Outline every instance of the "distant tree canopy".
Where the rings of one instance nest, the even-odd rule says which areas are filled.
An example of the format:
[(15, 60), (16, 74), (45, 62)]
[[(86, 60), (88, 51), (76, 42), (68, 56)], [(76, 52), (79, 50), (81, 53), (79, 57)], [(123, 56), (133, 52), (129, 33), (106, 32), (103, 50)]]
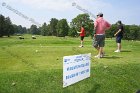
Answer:
[(48, 32), (47, 25), (45, 22), (42, 26), (42, 27), (39, 28), (41, 32), (42, 37), (43, 36), (47, 36), (49, 31)]
[(74, 36), (72, 37), (77, 36), (77, 33), (75, 32), (80, 31), (81, 26), (84, 25), (85, 30), (86, 32), (86, 36), (92, 35), (94, 26), (93, 24), (94, 24), (92, 19), (89, 18), (91, 17), (87, 14), (79, 14), (76, 18), (72, 19), (72, 23), (71, 21), (70, 26), (69, 36)]
[(33, 35), (40, 35), (40, 31), (37, 27), (36, 25), (31, 25), (30, 29), (30, 33)]
[(45, 22), (42, 26), (41, 28), (40, 26), (41, 35), (46, 36), (67, 36), (68, 35), (69, 27), (68, 23), (66, 19), (63, 19), (59, 20), (55, 18), (52, 18), (50, 22), (51, 23), (47, 25)]
[(140, 26), (134, 25), (126, 25), (125, 28), (125, 39), (130, 40), (140, 40)]
[(69, 26), (66, 19), (61, 19), (57, 24), (56, 29), (57, 27), (57, 36), (59, 37), (60, 36), (64, 36), (62, 37), (67, 36), (68, 36), (69, 28)]
[(52, 18), (50, 22), (50, 30), (49, 30), (51, 35), (54, 36), (58, 35), (57, 34), (57, 24), (59, 20), (55, 18)]
[(14, 33), (14, 28), (9, 17), (6, 17), (6, 18), (2, 15), (0, 15), (0, 37), (6, 36), (10, 37), (11, 34), (12, 36), (15, 32)]
[(28, 33), (27, 28), (26, 27), (22, 27), (21, 25), (16, 26), (18, 25), (13, 24), (15, 34), (23, 34)]
[[(41, 27), (37, 27), (36, 25), (31, 25), (31, 27), (27, 29), (26, 27), (22, 27), (21, 25), (17, 25), (13, 24), (12, 23), (9, 17), (4, 17), (4, 16), (0, 14), (0, 37), (6, 36), (10, 37), (10, 35), (19, 34), (31, 34), (35, 35), (50, 36), (72, 36), (70, 37), (80, 36), (77, 33), (77, 31), (80, 31), (81, 26), (84, 25), (86, 33), (86, 36), (93, 36), (94, 21), (92, 20), (88, 14), (80, 14), (74, 18), (73, 17), (72, 22), (69, 23), (71, 24), (68, 24), (67, 19), (61, 19), (59, 20), (55, 18), (51, 18), (50, 23), (45, 23), (45, 21)], [(131, 40), (140, 40), (140, 26), (138, 25), (125, 25), (124, 23), (124, 38), (122, 39)], [(113, 23), (110, 29), (106, 31), (106, 36), (107, 38), (111, 38), (114, 37), (114, 34), (117, 30), (117, 25)]]

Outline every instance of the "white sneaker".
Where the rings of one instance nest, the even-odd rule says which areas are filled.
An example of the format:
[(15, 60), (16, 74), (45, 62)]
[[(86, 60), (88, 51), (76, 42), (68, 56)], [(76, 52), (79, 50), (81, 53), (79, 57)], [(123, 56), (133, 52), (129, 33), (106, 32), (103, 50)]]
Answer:
[(81, 48), (84, 47), (80, 45), (79, 47)]
[(97, 55), (93, 57), (100, 59), (102, 57), (99, 55)]
[(100, 57), (101, 57), (101, 58), (105, 56), (105, 52), (103, 52)]
[(100, 58), (104, 57), (103, 53), (102, 55), (101, 53)]
[(113, 51), (116, 52), (120, 52), (120, 50), (115, 50), (117, 51)]

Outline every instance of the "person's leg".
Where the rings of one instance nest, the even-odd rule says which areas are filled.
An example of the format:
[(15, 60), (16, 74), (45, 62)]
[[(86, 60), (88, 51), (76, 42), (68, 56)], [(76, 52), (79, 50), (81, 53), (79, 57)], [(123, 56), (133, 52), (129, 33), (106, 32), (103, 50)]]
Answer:
[(117, 43), (118, 47), (118, 50), (121, 51), (121, 43)]
[(117, 50), (113, 51), (116, 52), (120, 52), (121, 50), (121, 44), (119, 43), (117, 43)]
[(102, 47), (101, 56), (102, 57), (104, 57), (105, 56), (104, 47)]
[(105, 45), (105, 35), (101, 35), (100, 37), (99, 35), (99, 43), (98, 41), (99, 45), (98, 50), (98, 55), (94, 57), (99, 58), (100, 58), (104, 56), (104, 53), (103, 48)]
[(105, 53), (103, 49), (105, 45), (105, 35), (101, 36), (100, 49), (100, 57), (102, 57), (106, 54)]
[[(93, 39), (93, 46), (99, 53), (99, 48), (100, 50), (99, 45), (98, 36), (95, 36)], [(97, 56), (98, 56), (98, 55), (97, 54)]]
[(121, 50), (121, 37), (116, 37), (117, 49), (117, 50), (113, 52), (120, 52)]
[(83, 46), (83, 40), (81, 40), (81, 46)]
[(102, 58), (104, 56), (103, 51), (103, 47), (96, 48), (98, 51), (98, 55), (95, 56), (95, 58)]
[(103, 53), (103, 47), (100, 47), (99, 50), (98, 55), (101, 57)]
[(99, 55), (100, 47), (95, 47), (96, 51), (97, 49), (98, 54), (97, 57)]
[(84, 38), (85, 37), (81, 36), (81, 43), (79, 47), (83, 47), (83, 44), (84, 40), (83, 42)]
[(95, 48), (98, 52), (100, 48), (100, 47), (96, 46)]
[(118, 48), (121, 52), (122, 44), (121, 46), (121, 41), (122, 37), (120, 37), (120, 40), (118, 46)]

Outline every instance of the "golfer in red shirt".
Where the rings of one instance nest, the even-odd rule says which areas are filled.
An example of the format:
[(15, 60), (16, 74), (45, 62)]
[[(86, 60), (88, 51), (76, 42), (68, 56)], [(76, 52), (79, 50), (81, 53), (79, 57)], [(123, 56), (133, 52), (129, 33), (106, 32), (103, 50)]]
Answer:
[(94, 42), (93, 46), (98, 50), (98, 55), (94, 57), (96, 58), (100, 58), (104, 56), (103, 49), (103, 48), (105, 45), (105, 31), (109, 29), (111, 27), (110, 23), (109, 23), (105, 20), (103, 18), (103, 14), (102, 13), (98, 13), (97, 18), (94, 23), (94, 31), (95, 29), (94, 38)]
[(81, 30), (80, 32), (76, 32), (80, 34), (81, 40), (81, 45), (78, 47), (83, 47), (84, 38), (85, 36), (85, 32), (84, 25), (82, 25)]

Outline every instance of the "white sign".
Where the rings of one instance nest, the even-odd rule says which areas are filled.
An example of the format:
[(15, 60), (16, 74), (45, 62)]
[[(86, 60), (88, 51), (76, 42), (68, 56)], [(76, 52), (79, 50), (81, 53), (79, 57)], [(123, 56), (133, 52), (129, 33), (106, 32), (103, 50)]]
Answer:
[(71, 56), (67, 56), (63, 57), (63, 87), (67, 87), (68, 86), (84, 79), (90, 77), (90, 63), (91, 53), (87, 54), (84, 54)]

